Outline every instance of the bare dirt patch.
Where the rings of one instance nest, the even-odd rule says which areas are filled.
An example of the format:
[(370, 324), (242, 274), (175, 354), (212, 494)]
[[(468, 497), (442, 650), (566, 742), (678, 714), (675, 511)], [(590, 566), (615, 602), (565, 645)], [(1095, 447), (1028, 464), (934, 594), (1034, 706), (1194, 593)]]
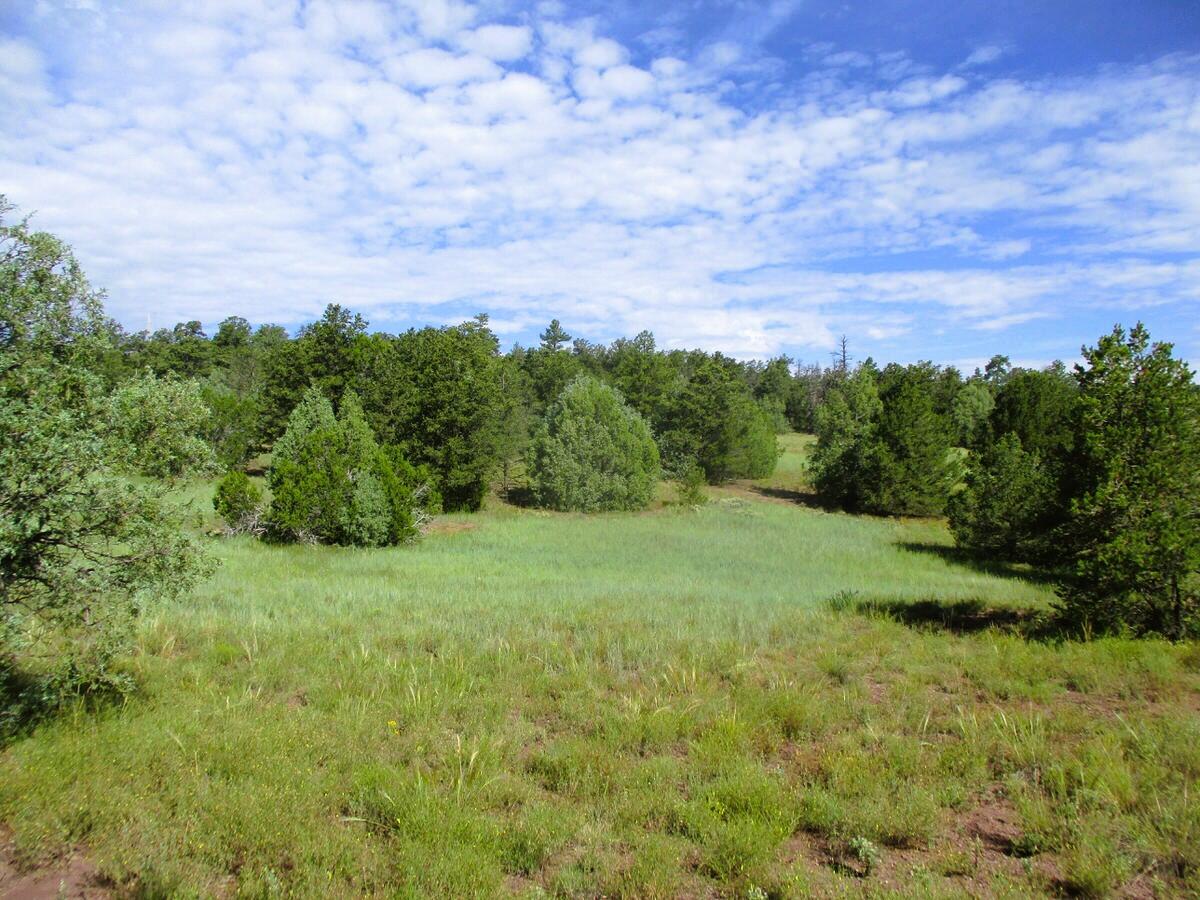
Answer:
[(4, 900), (54, 900), (58, 898), (71, 898), (75, 900), (98, 900), (114, 896), (110, 886), (79, 847), (69, 855), (51, 864), (31, 869), (23, 869), (18, 866), (11, 830), (0, 824), (0, 897)]
[(463, 521), (450, 521), (434, 520), (430, 525), (428, 529), (429, 534), (455, 535), (469, 532), (474, 530), (479, 526), (475, 523)]

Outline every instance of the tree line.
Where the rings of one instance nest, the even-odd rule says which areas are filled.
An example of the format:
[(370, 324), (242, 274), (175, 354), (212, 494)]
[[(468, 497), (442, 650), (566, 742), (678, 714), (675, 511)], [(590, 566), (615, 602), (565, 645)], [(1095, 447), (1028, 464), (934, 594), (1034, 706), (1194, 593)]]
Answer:
[(877, 368), (870, 360), (839, 374), (816, 412), (815, 486), (826, 501), (851, 511), (896, 515), (947, 515), (957, 546), (974, 557), (1037, 566), (1051, 573), (1056, 581), (1061, 621), (1086, 634), (1127, 630), (1181, 638), (1197, 630), (1200, 599), (1200, 392), (1189, 367), (1139, 324), (1127, 331), (1119, 326), (1082, 351), (1083, 361), (1070, 371), (1059, 362), (1041, 370), (1012, 368), (1005, 357), (994, 357), (985, 370), (959, 383), (952, 373), (926, 364)]

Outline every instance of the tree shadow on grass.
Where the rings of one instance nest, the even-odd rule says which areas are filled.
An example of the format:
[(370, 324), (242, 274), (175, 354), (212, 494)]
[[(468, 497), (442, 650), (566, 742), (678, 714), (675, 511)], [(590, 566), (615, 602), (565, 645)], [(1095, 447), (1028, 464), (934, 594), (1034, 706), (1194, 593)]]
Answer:
[(939, 557), (952, 564), (963, 566), (977, 572), (1001, 578), (1018, 579), (1037, 584), (1048, 585), (1054, 584), (1062, 579), (1059, 574), (1049, 570), (1027, 565), (1008, 562), (980, 557), (958, 547), (918, 542), (900, 542), (895, 545), (905, 552)]
[(855, 603), (855, 611), (865, 615), (881, 616), (917, 629), (943, 631), (959, 635), (967, 635), (989, 630), (996, 630), (1018, 635), (1024, 638), (1042, 640), (1054, 637), (1059, 632), (1049, 611), (1030, 608), (988, 605), (978, 600), (899, 600), (865, 599)]
[(835, 511), (841, 509), (835, 504), (826, 502), (815, 492), (755, 485), (749, 485), (748, 490), (752, 493), (768, 498), (792, 503), (809, 508), (827, 511)]
[(130, 696), (130, 692), (121, 690), (115, 684), (94, 685), (87, 689), (82, 685), (67, 686), (61, 673), (32, 673), (17, 666), (12, 659), (0, 655), (0, 750), (29, 735), (40, 725), (75, 705), (92, 713), (118, 704)]

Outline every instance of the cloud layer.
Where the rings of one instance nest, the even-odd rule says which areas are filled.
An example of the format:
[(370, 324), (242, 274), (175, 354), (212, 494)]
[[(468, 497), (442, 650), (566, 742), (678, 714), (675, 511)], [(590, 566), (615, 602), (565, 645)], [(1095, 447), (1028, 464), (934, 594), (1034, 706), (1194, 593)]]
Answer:
[(1174, 57), (1072, 77), (1019, 78), (994, 71), (1003, 49), (981, 46), (952, 71), (928, 71), (899, 54), (873, 56), (808, 45), (787, 61), (767, 56), (754, 42), (714, 41), (681, 58), (664, 54), (661, 34), (621, 44), (599, 20), (574, 18), (558, 4), (509, 12), (457, 2), (226, 2), (131, 5), (120, 10), (40, 3), (0, 43), (0, 191), (74, 243), (94, 281), (109, 288), (111, 311), (132, 327), (239, 314), (256, 321), (303, 322), (333, 299), (363, 311), (379, 328), (453, 319), (484, 310), (507, 338), (528, 336), (555, 314), (577, 333), (604, 339), (650, 327), (667, 345), (706, 346), (753, 357), (784, 351), (816, 357), (843, 331), (883, 358), (971, 356), (989, 345), (1037, 358), (1069, 354), (1114, 321), (1148, 316), (1195, 354), (1200, 292), (1200, 58)]

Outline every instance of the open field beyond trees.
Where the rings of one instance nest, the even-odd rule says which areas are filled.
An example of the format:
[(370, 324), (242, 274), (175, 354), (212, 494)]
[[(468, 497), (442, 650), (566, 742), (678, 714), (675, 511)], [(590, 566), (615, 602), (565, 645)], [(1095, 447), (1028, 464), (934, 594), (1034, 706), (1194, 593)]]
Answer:
[[(768, 481), (708, 489), (709, 504), (695, 511), (660, 502), (645, 513), (583, 516), (522, 509), (491, 499), (483, 513), (446, 515), (415, 545), (373, 550), (268, 545), (249, 538), (211, 539), (222, 566), (188, 597), (145, 614), (132, 661), (140, 689), (120, 706), (68, 710), (0, 751), (0, 820), (10, 830), (0, 878), (83, 878), (118, 895), (455, 896), (1015, 896), (1056, 893), (1182, 896), (1200, 890), (1200, 659), (1194, 645), (1114, 638), (1066, 643), (1038, 632), (1052, 592), (1031, 573), (968, 562), (939, 521), (856, 517), (808, 506), (803, 437), (788, 435), (777, 471)], [(210, 483), (187, 487), (199, 516), (209, 518)]]

